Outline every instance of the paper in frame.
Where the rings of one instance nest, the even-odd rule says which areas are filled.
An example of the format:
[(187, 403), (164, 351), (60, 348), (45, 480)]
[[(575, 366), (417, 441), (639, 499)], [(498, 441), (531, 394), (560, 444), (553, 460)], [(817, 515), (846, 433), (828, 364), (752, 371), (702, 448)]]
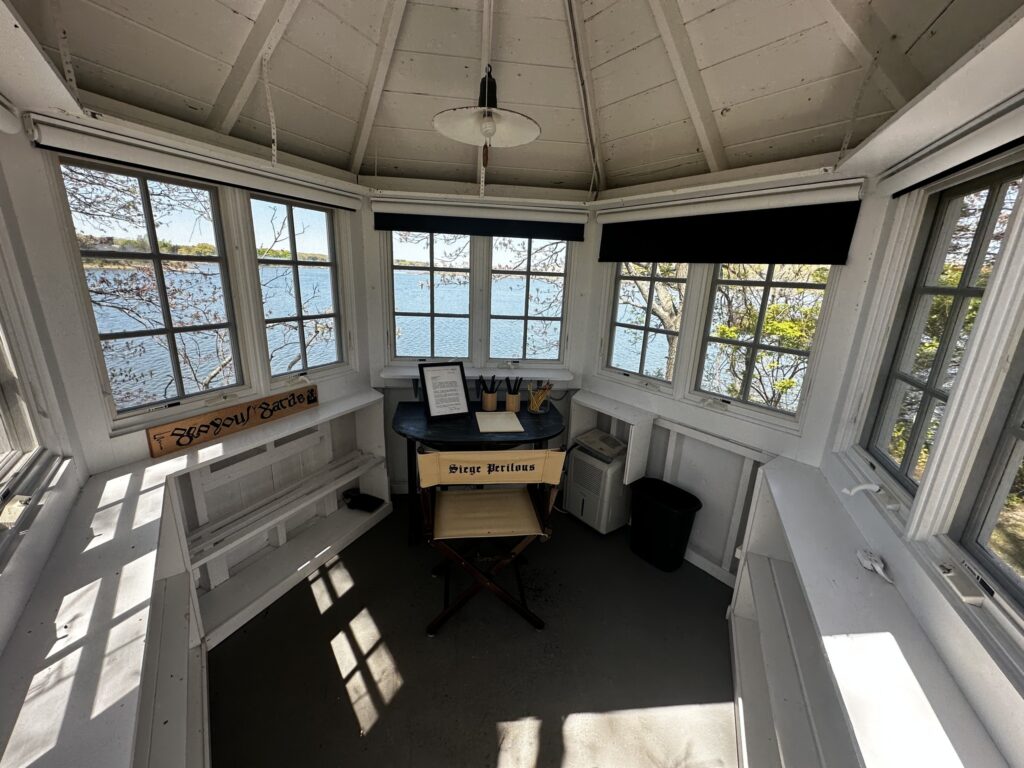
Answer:
[(426, 409), (428, 418), (433, 419), (454, 418), (469, 415), (469, 395), (462, 361), (451, 363), (421, 363), (419, 367), (422, 396)]

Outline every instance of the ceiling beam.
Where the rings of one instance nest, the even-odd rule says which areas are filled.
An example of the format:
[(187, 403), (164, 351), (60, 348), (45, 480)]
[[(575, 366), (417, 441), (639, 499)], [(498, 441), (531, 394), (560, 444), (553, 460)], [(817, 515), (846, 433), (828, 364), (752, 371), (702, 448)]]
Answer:
[(653, 15), (695, 129), (710, 172), (716, 172), (727, 169), (729, 165), (708, 95), (702, 79), (693, 48), (677, 0), (648, 0)]
[(81, 114), (82, 110), (63, 77), (56, 69), (9, 0), (0, 0), (0, 94), (19, 111), (43, 111), (54, 109), (73, 114)]
[(270, 56), (283, 35), (301, 0), (266, 0), (238, 55), (234, 64), (219, 93), (207, 122), (208, 127), (223, 133), (230, 133), (259, 78), (262, 59), (266, 56)]
[(366, 90), (356, 137), (353, 147), (350, 171), (355, 174), (359, 173), (370, 137), (392, 58), (397, 38), (405, 11), (407, 0), (389, 0), (384, 16), (382, 27), (382, 35), (379, 41), (372, 69), (373, 74)]
[(865, 69), (873, 68), (872, 80), (895, 109), (899, 109), (925, 88), (926, 81), (901, 50), (895, 37), (873, 10), (870, 4), (852, 0), (816, 0), (819, 9), (849, 51)]
[(576, 70), (584, 116), (586, 137), (591, 155), (598, 191), (604, 190), (607, 184), (601, 146), (601, 136), (597, 110), (595, 104), (589, 50), (583, 26), (584, 22), (579, 0), (565, 0), (566, 12), (570, 35), (570, 45)]

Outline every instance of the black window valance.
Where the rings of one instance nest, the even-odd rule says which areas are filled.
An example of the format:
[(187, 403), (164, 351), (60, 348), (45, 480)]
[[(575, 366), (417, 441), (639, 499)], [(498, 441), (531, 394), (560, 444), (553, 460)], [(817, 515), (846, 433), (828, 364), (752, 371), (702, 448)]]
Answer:
[(603, 224), (599, 262), (674, 262), (707, 263), (726, 262), (845, 265), (860, 206), (859, 200), (633, 221)]
[(580, 241), (584, 240), (584, 225), (580, 223), (507, 219), (376, 212), (374, 216), (374, 225), (377, 230), (425, 232), (485, 236), (513, 237), (557, 240)]

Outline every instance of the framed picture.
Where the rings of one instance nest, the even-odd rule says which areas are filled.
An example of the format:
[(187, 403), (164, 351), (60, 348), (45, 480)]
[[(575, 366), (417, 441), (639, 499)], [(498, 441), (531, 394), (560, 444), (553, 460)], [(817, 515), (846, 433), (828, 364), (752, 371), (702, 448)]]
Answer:
[(469, 414), (469, 402), (468, 389), (462, 362), (446, 363), (419, 363), (420, 382), (428, 417), (432, 419), (463, 416)]

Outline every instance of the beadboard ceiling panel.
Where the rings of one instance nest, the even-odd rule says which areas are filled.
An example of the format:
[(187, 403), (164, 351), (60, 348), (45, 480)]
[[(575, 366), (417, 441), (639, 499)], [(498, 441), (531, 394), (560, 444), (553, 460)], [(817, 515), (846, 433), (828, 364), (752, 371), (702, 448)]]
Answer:
[[(500, 106), (530, 115), (542, 128), (533, 145), (491, 151), (487, 181), (584, 190), (632, 185), (854, 148), (1023, 4), (1022, 0), (541, 0), (493, 0), (492, 62)], [(271, 126), (261, 68), (265, 56), (280, 150), (356, 173), (475, 183), (480, 173), (478, 149), (448, 140), (432, 130), (433, 115), (445, 109), (476, 104), (480, 78), (484, 0), (60, 0), (55, 14), (43, 0), (9, 0), (44, 50), (59, 65), (59, 30), (63, 29), (78, 88), (105, 98), (108, 108), (143, 109), (254, 142), (261, 157), (269, 154)]]

